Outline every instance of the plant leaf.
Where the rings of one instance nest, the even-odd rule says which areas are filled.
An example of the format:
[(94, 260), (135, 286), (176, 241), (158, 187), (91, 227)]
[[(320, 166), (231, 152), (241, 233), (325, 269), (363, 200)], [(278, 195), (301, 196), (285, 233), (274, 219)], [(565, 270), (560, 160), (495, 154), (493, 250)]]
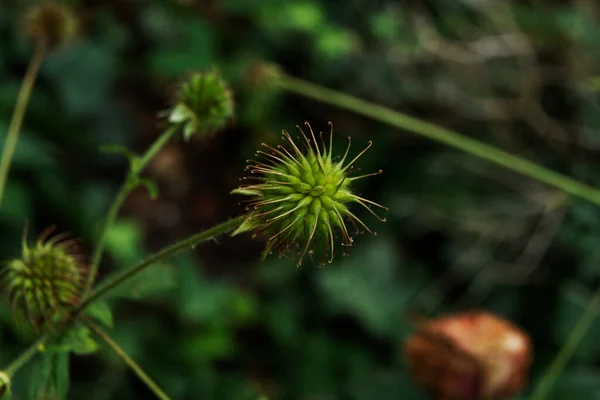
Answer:
[(113, 316), (112, 311), (109, 305), (106, 301), (99, 300), (93, 303), (86, 309), (85, 314), (106, 326), (110, 328), (113, 327)]

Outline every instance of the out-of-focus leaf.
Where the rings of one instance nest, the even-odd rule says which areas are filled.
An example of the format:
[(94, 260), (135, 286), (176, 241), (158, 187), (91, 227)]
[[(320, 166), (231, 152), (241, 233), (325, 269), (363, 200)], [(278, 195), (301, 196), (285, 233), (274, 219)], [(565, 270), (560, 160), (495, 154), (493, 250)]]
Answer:
[(95, 353), (99, 349), (99, 345), (92, 336), (92, 332), (85, 326), (80, 324), (73, 327), (62, 337), (55, 343), (46, 346), (45, 352), (50, 353), (65, 353), (72, 352), (79, 355), (87, 355)]
[[(589, 300), (588, 296), (582, 296), (582, 294), (574, 290), (568, 285), (564, 285), (561, 290), (561, 295), (559, 299), (559, 303), (554, 332), (554, 337), (557, 344), (562, 345), (566, 342), (575, 325), (585, 310), (586, 305)], [(581, 361), (591, 361), (600, 355), (600, 341), (597, 340), (600, 334), (600, 323), (599, 318), (596, 318), (577, 348), (572, 358)]]
[(139, 262), (143, 255), (141, 247), (142, 234), (137, 223), (132, 220), (118, 220), (112, 227), (107, 234), (106, 241), (106, 246), (107, 250), (117, 263), (121, 267), (133, 266), (135, 263)]
[(322, 271), (318, 276), (320, 286), (327, 299), (330, 307), (339, 312), (350, 314), (359, 320), (374, 333), (381, 335), (392, 334), (401, 324), (402, 312), (407, 300), (418, 291), (418, 282), (424, 283), (426, 276), (417, 268), (411, 268), (403, 263), (393, 243), (389, 240), (382, 236), (365, 246), (350, 258), (346, 259), (343, 268), (328, 268)]
[(600, 399), (600, 370), (584, 367), (577, 367), (566, 371), (560, 376), (548, 398), (550, 400), (577, 399), (585, 399), (596, 400)]
[(98, 300), (93, 303), (85, 310), (85, 314), (90, 317), (110, 328), (113, 326), (113, 316), (112, 311), (108, 303), (102, 300)]
[(69, 352), (42, 352), (33, 362), (33, 369), (30, 377), (29, 390), (29, 398), (33, 400), (48, 399), (67, 400), (69, 385)]
[(173, 265), (162, 263), (157, 263), (152, 265), (109, 292), (107, 296), (111, 298), (116, 297), (128, 298), (135, 300), (139, 300), (168, 291), (176, 286), (176, 276), (177, 272)]
[[(47, 170), (52, 169), (56, 166), (56, 161), (53, 156), (54, 148), (38, 136), (27, 130), (23, 129), (20, 134), (18, 140), (13, 157), (12, 164), (12, 168), (41, 169)], [(7, 121), (0, 120), (0, 143), (4, 143), (6, 139), (6, 133), (8, 129), (8, 125)]]

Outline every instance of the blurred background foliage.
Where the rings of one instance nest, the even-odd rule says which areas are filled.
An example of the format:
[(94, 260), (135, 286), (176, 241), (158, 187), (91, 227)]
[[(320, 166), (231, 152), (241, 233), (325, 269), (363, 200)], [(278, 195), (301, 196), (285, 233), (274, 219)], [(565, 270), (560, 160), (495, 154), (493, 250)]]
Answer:
[[(600, 112), (592, 78), (600, 74), (600, 5), (590, 1), (301, 0), (103, 1), (72, 1), (84, 25), (80, 41), (47, 57), (31, 100), (0, 215), (0, 253), (5, 260), (18, 255), (24, 222), (30, 220), (30, 237), (52, 223), (85, 239), (91, 249), (102, 218), (127, 170), (124, 158), (98, 152), (102, 144), (121, 144), (141, 152), (165, 127), (156, 114), (168, 107), (178, 80), (191, 70), (216, 68), (229, 80), (235, 93), (236, 118), (211, 141), (173, 142), (148, 167), (145, 174), (158, 182), (161, 197), (153, 201), (142, 187), (132, 193), (110, 237), (101, 275), (131, 266), (152, 251), (244, 211), (229, 191), (238, 185), (246, 161), (261, 142), (278, 143), (280, 129), (291, 131), (308, 119), (316, 130), (326, 130), (329, 119), (334, 123), (335, 145), (342, 152), (350, 135), (355, 153), (371, 139), (375, 143), (359, 164), (365, 172), (382, 168), (385, 173), (359, 187), (368, 197), (391, 208), (385, 225), (356, 210), (378, 233), (377, 237), (363, 236), (350, 255), (320, 269), (309, 263), (297, 271), (292, 262), (271, 257), (260, 263), (261, 242), (245, 236), (220, 238), (150, 270), (108, 299), (115, 308), (111, 335), (175, 399), (255, 399), (262, 393), (273, 399), (327, 400), (332, 399), (423, 399), (410, 380), (400, 352), (401, 340), (412, 330), (404, 316), (407, 310), (430, 315), (484, 307), (520, 325), (532, 335), (535, 345), (532, 386), (562, 345), (600, 280), (600, 211), (596, 206), (566, 197), (534, 181), (418, 137), (299, 96), (266, 91), (249, 85), (248, 68), (259, 58), (278, 63), (290, 74), (362, 97), (467, 134), (599, 187)], [(72, 357), (70, 399), (148, 399), (152, 395), (108, 350), (97, 356)], [(19, 30), (18, 14), (29, 2), (0, 0), (0, 143), (4, 138), (31, 48)], [(595, 322), (550, 398), (600, 399), (600, 322)], [(1, 307), (0, 362), (7, 364), (31, 340), (13, 325), (11, 312)], [(35, 363), (18, 374), (16, 398), (27, 398), (26, 374), (35, 374)]]

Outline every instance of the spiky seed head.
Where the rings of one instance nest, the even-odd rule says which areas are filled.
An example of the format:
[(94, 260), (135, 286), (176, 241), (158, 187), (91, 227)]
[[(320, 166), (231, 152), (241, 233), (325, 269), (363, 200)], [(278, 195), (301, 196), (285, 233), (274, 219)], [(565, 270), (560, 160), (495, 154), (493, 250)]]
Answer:
[(78, 21), (74, 13), (68, 6), (56, 1), (44, 1), (35, 5), (26, 12), (24, 19), (26, 34), (33, 40), (43, 40), (49, 48), (58, 48), (72, 41), (76, 36), (78, 29)]
[(194, 72), (185, 80), (181, 83), (176, 93), (174, 105), (168, 112), (169, 122), (179, 127), (186, 141), (196, 134), (205, 134), (212, 135), (222, 128), (233, 115), (234, 109), (233, 95), (226, 82), (216, 70), (206, 72)]
[(72, 308), (80, 303), (87, 271), (82, 262), (82, 257), (78, 250), (77, 241), (69, 238), (67, 234), (60, 234), (50, 237), (54, 228), (50, 228), (44, 231), (36, 243), (30, 248), (26, 242), (26, 228), (24, 232), (21, 258), (9, 261), (4, 270), (3, 286), (8, 295), (8, 301), (15, 313), (26, 317), (36, 330), (40, 331), (48, 328), (52, 328), (57, 319), (66, 317)]
[[(257, 152), (262, 161), (249, 160), (247, 169), (252, 176), (242, 179), (255, 179), (256, 183), (241, 186), (231, 193), (251, 196), (250, 204), (245, 208), (250, 212), (247, 218), (232, 235), (254, 230), (253, 238), (264, 232), (268, 237), (263, 257), (276, 251), (280, 257), (288, 255), (299, 259), (296, 266), (300, 266), (305, 255), (323, 254), (315, 259), (322, 266), (326, 258), (330, 263), (334, 259), (336, 237), (341, 235), (342, 253), (346, 254), (356, 235), (364, 230), (376, 234), (349, 209), (353, 203), (359, 204), (380, 220), (385, 221), (372, 210), (370, 206), (389, 209), (355, 194), (352, 183), (359, 179), (380, 174), (382, 170), (361, 176), (350, 176), (355, 161), (371, 147), (372, 142), (352, 160), (348, 162), (350, 142), (342, 159), (333, 156), (333, 124), (329, 122), (330, 128), (329, 149), (321, 134), (319, 143), (310, 125), (306, 122), (310, 132), (309, 137), (298, 127), (302, 135), (301, 142), (296, 142), (284, 129), (282, 138), (289, 143), (289, 149), (279, 144), (276, 149), (263, 143), (264, 149)], [(349, 229), (348, 222), (354, 226), (354, 233)]]

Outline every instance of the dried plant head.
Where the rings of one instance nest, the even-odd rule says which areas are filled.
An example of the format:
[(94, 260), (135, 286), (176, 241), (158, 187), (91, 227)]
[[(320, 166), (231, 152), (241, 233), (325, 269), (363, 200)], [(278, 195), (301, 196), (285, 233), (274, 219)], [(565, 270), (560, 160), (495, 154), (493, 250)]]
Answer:
[(211, 136), (224, 127), (227, 122), (232, 118), (234, 111), (233, 95), (227, 83), (216, 70), (204, 72), (194, 72), (181, 82), (177, 90), (172, 108), (167, 113), (169, 122), (179, 128), (186, 141), (195, 135), (204, 135)]
[(403, 346), (404, 354), (413, 378), (419, 387), (432, 394), (435, 398), (451, 400), (508, 399), (513, 397), (526, 386), (532, 359), (532, 344), (528, 335), (512, 323), (485, 311), (472, 311), (419, 322), (415, 333), (405, 340)]
[(3, 272), (2, 286), (8, 295), (8, 301), (16, 316), (25, 316), (38, 332), (53, 327), (55, 322), (68, 316), (71, 310), (81, 302), (83, 290), (87, 275), (87, 268), (83, 262), (83, 256), (79, 249), (78, 242), (65, 233), (50, 236), (55, 228), (51, 227), (43, 232), (36, 243), (31, 248), (26, 244), (27, 227), (24, 231), (21, 257), (7, 262)]
[(79, 24), (76, 16), (68, 6), (57, 1), (42, 1), (34, 5), (25, 12), (24, 19), (24, 24), (26, 33), (29, 38), (35, 41), (42, 41), (51, 49), (57, 48), (65, 45), (74, 40), (78, 32)]
[(358, 180), (380, 174), (381, 170), (365, 175), (351, 176), (355, 162), (371, 147), (372, 142), (354, 158), (349, 159), (350, 143), (341, 158), (333, 156), (333, 126), (331, 122), (329, 140), (325, 142), (321, 132), (318, 140), (310, 125), (306, 123), (311, 135), (306, 135), (299, 126), (302, 136), (297, 143), (284, 129), (283, 136), (289, 147), (279, 145), (274, 148), (263, 143), (264, 150), (256, 152), (261, 161), (248, 160), (247, 169), (252, 176), (243, 179), (254, 180), (255, 183), (243, 185), (231, 193), (253, 197), (246, 209), (250, 211), (247, 218), (233, 234), (249, 231), (254, 231), (253, 238), (262, 233), (268, 237), (263, 257), (276, 251), (280, 257), (289, 256), (299, 259), (296, 266), (300, 266), (305, 255), (309, 254), (322, 266), (326, 260), (331, 263), (335, 254), (335, 241), (341, 235), (342, 253), (346, 254), (356, 236), (364, 230), (376, 234), (349, 209), (352, 204), (359, 204), (381, 221), (386, 221), (372, 210), (371, 205), (388, 211), (387, 208), (355, 194), (353, 183)]

